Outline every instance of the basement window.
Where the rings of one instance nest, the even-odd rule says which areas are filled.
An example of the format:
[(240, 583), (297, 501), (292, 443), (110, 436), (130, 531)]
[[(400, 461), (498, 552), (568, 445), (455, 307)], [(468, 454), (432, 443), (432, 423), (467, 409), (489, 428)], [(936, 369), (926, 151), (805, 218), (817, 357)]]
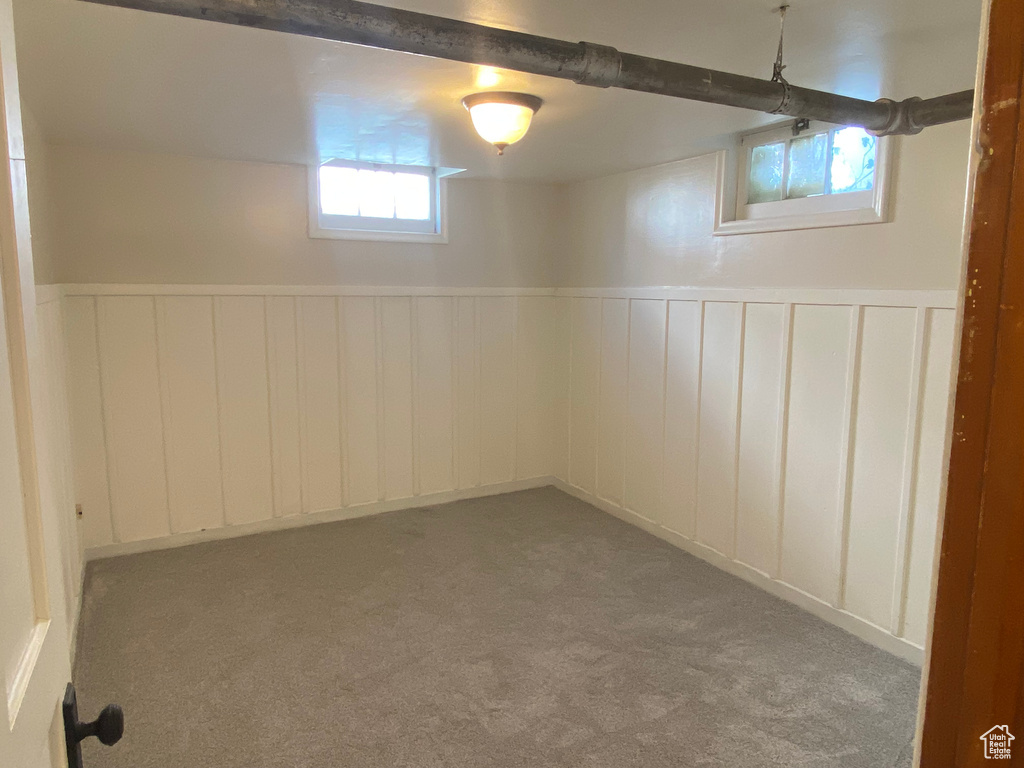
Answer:
[(443, 199), (438, 169), (429, 167), (396, 165), (340, 160), (331, 160), (319, 165), (310, 175), (310, 237), (409, 242), (445, 242)]
[(736, 184), (735, 218), (717, 223), (715, 234), (722, 235), (888, 222), (889, 170), (893, 145), (890, 138), (877, 138), (859, 127), (841, 126), (803, 120), (744, 135), (739, 140)]

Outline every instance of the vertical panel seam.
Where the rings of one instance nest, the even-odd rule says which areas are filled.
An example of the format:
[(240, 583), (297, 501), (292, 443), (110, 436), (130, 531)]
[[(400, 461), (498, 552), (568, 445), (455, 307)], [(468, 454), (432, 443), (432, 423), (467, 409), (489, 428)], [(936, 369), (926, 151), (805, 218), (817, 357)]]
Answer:
[(625, 352), (626, 356), (625, 365), (625, 376), (626, 402), (620, 420), (621, 424), (620, 435), (622, 484), (621, 493), (622, 507), (629, 509), (627, 498), (629, 456), (628, 458), (630, 439), (629, 418), (631, 407), (630, 386), (631, 366), (632, 311), (634, 298), (626, 298), (626, 321)]
[(267, 420), (271, 499), (270, 505), (271, 517), (278, 516), (277, 502), (278, 494), (278, 487), (276, 475), (274, 458), (275, 454), (275, 445), (273, 421), (273, 402), (271, 392), (271, 378), (269, 318), (268, 296), (262, 296), (260, 302), (263, 318), (264, 358), (266, 377), (265, 381), (267, 396)]
[(737, 331), (736, 364), (736, 388), (734, 400), (735, 412), (733, 472), (733, 531), (730, 558), (736, 561), (738, 549), (739, 515), (739, 488), (740, 446), (744, 360), (745, 350), (745, 333), (747, 310), (747, 302), (740, 302), (740, 316)]
[(304, 314), (301, 299), (304, 297), (293, 297), (293, 306), (295, 317), (296, 356), (296, 395), (298, 410), (300, 473), (300, 514), (310, 513), (307, 490), (308, 482), (307, 476), (308, 454), (308, 424), (306, 395), (305, 346), (305, 335), (304, 328), (300, 328), (300, 324), (304, 324)]
[(94, 342), (97, 359), (97, 373), (100, 397), (101, 431), (104, 449), (108, 502), (108, 514), (111, 526), (111, 538), (114, 543), (120, 543), (124, 540), (115, 522), (113, 484), (111, 474), (111, 448), (107, 426), (108, 414), (104, 384), (103, 367), (100, 338), (100, 323), (99, 300), (98, 296), (92, 296), (94, 335)]
[(167, 454), (169, 440), (167, 426), (167, 416), (164, 411), (170, 408), (169, 403), (165, 403), (165, 399), (170, 397), (166, 389), (161, 361), (161, 351), (160, 314), (158, 307), (165, 309), (163, 301), (154, 296), (150, 298), (152, 309), (154, 325), (154, 339), (161, 421), (161, 444), (165, 475), (165, 506), (167, 512), (168, 530), (171, 534), (176, 532), (173, 519), (171, 504), (169, 464)]
[(693, 516), (690, 535), (692, 541), (698, 541), (698, 522), (700, 515), (700, 475), (701, 453), (702, 413), (705, 322), (706, 318), (706, 300), (699, 300), (699, 320), (697, 329), (698, 337), (697, 374), (694, 446), (694, 463), (691, 469), (692, 487), (692, 502)]
[(277, 410), (280, 383), (276, 370), (280, 361), (277, 349), (272, 341), (271, 324), (271, 308), (274, 296), (263, 296), (265, 319), (265, 350), (267, 377), (268, 419), (271, 438), (270, 445), (271, 474), (275, 481), (274, 486), (274, 494), (272, 498), (272, 517), (282, 516), (284, 506), (283, 491), (280, 485), (276, 483), (279, 466), (277, 454), (279, 448), (276, 436), (280, 425), (280, 421)]
[(210, 317), (214, 364), (214, 387), (217, 421), (218, 459), (219, 463), (218, 482), (220, 489), (222, 521), (225, 528), (229, 525), (224, 476), (223, 421), (221, 398), (219, 348), (217, 344), (219, 312), (221, 297), (211, 295)]
[(600, 471), (602, 406), (603, 378), (605, 366), (604, 353), (604, 343), (605, 335), (604, 324), (605, 300), (602, 296), (598, 300), (599, 317), (598, 362), (596, 404), (594, 416), (595, 449), (594, 454), (594, 495), (600, 499)]
[(419, 345), (419, 313), (420, 297), (411, 297), (409, 311), (410, 333), (410, 385), (411, 413), (410, 424), (412, 443), (412, 453), (411, 460), (412, 466), (413, 496), (419, 496), (421, 492), (420, 465), (421, 437), (421, 426), (419, 422), (420, 410), (420, 397), (418, 373), (420, 352)]
[(451, 452), (449, 472), (449, 484), (453, 490), (460, 487), (458, 446), (459, 442), (459, 362), (460, 358), (458, 340), (458, 301), (456, 297), (450, 295), (447, 299), (450, 316), (449, 329), (450, 375), (450, 404), (451, 426)]
[(474, 372), (474, 395), (475, 405), (473, 415), (473, 424), (475, 439), (477, 462), (477, 471), (475, 487), (479, 487), (482, 483), (482, 452), (481, 407), (482, 347), (482, 336), (480, 328), (480, 296), (474, 296), (474, 333), (475, 349)]
[(894, 576), (891, 627), (893, 634), (901, 638), (905, 632), (907, 593), (910, 569), (912, 540), (916, 509), (916, 493), (920, 451), (920, 434), (923, 417), (923, 400), (926, 378), (929, 333), (930, 309), (926, 307), (918, 307), (916, 313), (915, 344), (912, 368), (910, 397), (904, 447), (904, 462), (901, 489), (899, 528), (897, 538), (897, 561)]
[(465, 471), (463, 465), (462, 446), (464, 426), (462, 422), (464, 413), (462, 402), (464, 385), (464, 368), (467, 362), (464, 358), (462, 330), (464, 326), (463, 300), (459, 297), (453, 297), (454, 310), (453, 353), (453, 359), (455, 367), (453, 386), (458, 392), (456, 396), (456, 406), (453, 412), (453, 420), (455, 424), (453, 431), (455, 438), (453, 442), (456, 459), (453, 463), (456, 489), (463, 489), (465, 482)]
[(837, 576), (833, 597), (833, 606), (842, 610), (845, 605), (852, 493), (852, 481), (856, 434), (856, 423), (864, 316), (863, 304), (851, 308), (851, 325), (848, 343), (847, 380), (845, 390), (845, 407), (840, 459), (840, 482), (837, 496), (838, 512), (838, 528), (836, 532), (835, 549)]
[(384, 353), (383, 349), (384, 345), (382, 324), (383, 320), (383, 310), (381, 297), (373, 297), (374, 326), (375, 374), (376, 400), (376, 435), (378, 488), (377, 492), (378, 500), (383, 502), (386, 498), (387, 479), (385, 439), (386, 427), (384, 405), (385, 401), (384, 388), (384, 370), (383, 363)]
[(348, 393), (346, 324), (344, 314), (345, 304), (344, 297), (338, 296), (335, 300), (335, 319), (338, 389), (339, 427), (339, 459), (341, 507), (344, 508), (350, 505), (350, 468), (348, 438)]
[(573, 360), (575, 352), (575, 305), (576, 299), (570, 297), (568, 301), (569, 321), (569, 332), (568, 365), (567, 398), (566, 451), (565, 480), (571, 485), (576, 485), (573, 470), (573, 433), (574, 411), (574, 371)]
[(294, 365), (295, 385), (296, 425), (298, 441), (299, 473), (299, 514), (306, 512), (305, 466), (307, 461), (305, 444), (304, 407), (302, 390), (300, 389), (303, 378), (299, 355), (300, 335), (299, 316), (300, 318), (299, 297), (290, 297), (293, 320), (293, 332), (295, 348), (295, 361)]
[(668, 417), (667, 407), (668, 399), (668, 364), (669, 342), (669, 325), (671, 304), (671, 300), (664, 300), (662, 360), (662, 389), (661, 420), (662, 432), (660, 444), (660, 475), (657, 488), (658, 500), (656, 512), (658, 524), (663, 526), (667, 521), (665, 490), (666, 463), (666, 447), (668, 431), (667, 427)]
[(514, 412), (514, 430), (511, 479), (517, 479), (519, 475), (519, 453), (520, 419), (522, 415), (522, 409), (519, 402), (521, 387), (520, 367), (522, 362), (520, 358), (520, 342), (519, 335), (520, 305), (521, 297), (517, 296), (511, 298), (513, 312), (512, 323), (512, 357), (514, 368), (513, 374), (515, 391), (512, 399)]
[(781, 579), (783, 564), (783, 542), (785, 518), (785, 494), (790, 396), (792, 376), (792, 356), (795, 306), (791, 303), (786, 303), (783, 318), (783, 346), (780, 370), (780, 387), (775, 456), (775, 476), (776, 534), (776, 553), (774, 578)]
[(414, 295), (409, 301), (409, 378), (410, 400), (410, 428), (412, 443), (413, 497), (420, 496), (420, 444), (421, 440), (420, 423), (420, 297)]
[(623, 483), (621, 506), (625, 509), (639, 515), (642, 519), (644, 516), (632, 508), (630, 498), (630, 468), (633, 463), (631, 453), (631, 447), (633, 442), (632, 405), (634, 399), (632, 395), (632, 376), (634, 372), (632, 356), (632, 335), (633, 331), (632, 320), (635, 299), (631, 297), (626, 300), (627, 308), (626, 357), (625, 392), (625, 401), (622, 417), (622, 479)]

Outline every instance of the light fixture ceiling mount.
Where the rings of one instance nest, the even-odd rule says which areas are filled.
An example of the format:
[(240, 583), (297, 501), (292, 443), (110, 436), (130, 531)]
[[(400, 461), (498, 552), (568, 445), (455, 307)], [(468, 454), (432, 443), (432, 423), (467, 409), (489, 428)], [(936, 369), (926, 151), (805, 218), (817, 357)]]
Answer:
[(506, 148), (522, 139), (528, 131), (534, 115), (542, 106), (543, 100), (536, 96), (521, 93), (504, 91), (492, 91), (472, 94), (462, 99), (462, 104), (469, 112), (475, 128), (479, 135), (498, 149), (498, 154), (503, 155)]

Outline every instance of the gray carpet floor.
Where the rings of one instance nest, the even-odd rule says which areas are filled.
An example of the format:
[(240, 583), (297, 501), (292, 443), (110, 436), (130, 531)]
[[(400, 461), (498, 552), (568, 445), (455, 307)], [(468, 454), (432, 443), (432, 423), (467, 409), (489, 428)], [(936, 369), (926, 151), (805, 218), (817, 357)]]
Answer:
[(84, 745), (85, 765), (97, 768), (452, 768), (692, 766), (817, 768), (909, 766), (919, 678), (917, 669), (554, 488), (543, 489), (94, 562), (88, 571), (75, 678), (83, 718), (113, 700), (126, 709), (126, 733), (121, 743), (109, 749), (91, 739)]

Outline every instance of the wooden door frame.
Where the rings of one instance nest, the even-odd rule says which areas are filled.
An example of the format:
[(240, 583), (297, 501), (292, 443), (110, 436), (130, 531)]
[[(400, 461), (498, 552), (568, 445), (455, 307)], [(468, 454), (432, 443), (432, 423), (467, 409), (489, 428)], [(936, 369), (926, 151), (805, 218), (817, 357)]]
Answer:
[(943, 768), (992, 765), (983, 755), (982, 735), (993, 726), (1006, 724), (1017, 737), (1012, 758), (996, 764), (1024, 766), (1024, 446), (1024, 111), (1020, 108), (1024, 80), (1024, 1), (990, 0), (980, 104), (974, 135), (980, 156), (975, 182), (969, 233), (961, 341), (943, 533), (938, 562), (938, 580), (924, 701), (918, 764), (924, 768)]

